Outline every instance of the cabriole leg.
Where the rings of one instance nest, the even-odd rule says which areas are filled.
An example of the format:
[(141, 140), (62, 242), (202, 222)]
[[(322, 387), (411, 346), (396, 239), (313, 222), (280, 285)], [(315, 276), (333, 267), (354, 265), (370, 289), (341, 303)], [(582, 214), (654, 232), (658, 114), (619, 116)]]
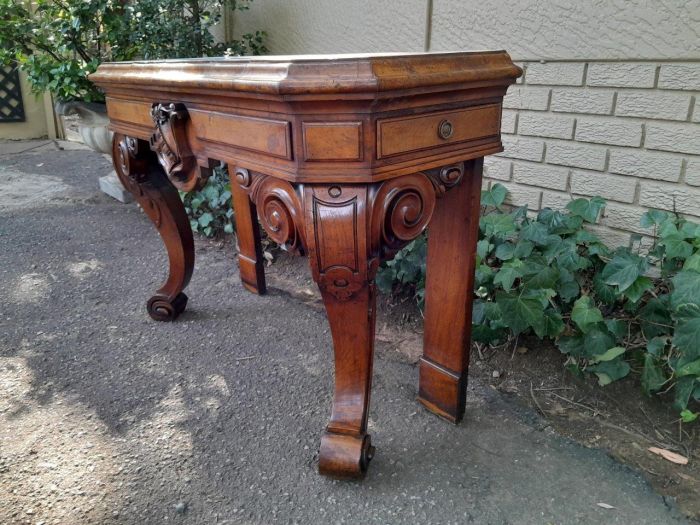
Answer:
[(476, 159), (465, 164), (463, 180), (444, 195), (436, 208), (429, 226), (425, 304), (424, 348), (420, 363), (419, 401), (433, 412), (455, 423), (462, 419), (465, 408), (469, 356), (476, 247), (480, 207), (481, 182), (483, 159)]
[(184, 206), (177, 191), (166, 176), (158, 162), (156, 155), (150, 150), (148, 142), (115, 133), (113, 140), (113, 160), (116, 172), (125, 188), (130, 191), (157, 229), (165, 245), (169, 259), (169, 271), (167, 280), (147, 302), (148, 313), (153, 319), (161, 321), (172, 321), (186, 308), (187, 296), (181, 291), (188, 285), (194, 266), (194, 249), (193, 236)]
[(355, 478), (363, 476), (374, 451), (367, 433), (367, 425), (371, 386), (375, 320), (375, 288), (370, 279), (377, 267), (373, 261), (368, 261), (367, 214), (367, 188), (362, 186), (306, 186), (304, 197), (306, 236), (313, 276), (321, 291), (333, 337), (335, 362), (335, 385), (331, 418), (321, 439), (319, 458), (319, 470), (321, 474), (342, 478)]

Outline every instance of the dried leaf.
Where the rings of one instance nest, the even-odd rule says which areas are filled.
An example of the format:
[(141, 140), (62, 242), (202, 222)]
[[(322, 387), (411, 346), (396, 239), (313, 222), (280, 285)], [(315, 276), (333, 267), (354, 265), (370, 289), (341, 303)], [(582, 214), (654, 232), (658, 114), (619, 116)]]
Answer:
[(609, 504), (601, 502), (600, 502), (596, 504), (598, 506), (605, 509), (615, 509), (615, 507)]
[(656, 447), (649, 447), (648, 449), (649, 451), (662, 457), (668, 461), (681, 465), (686, 465), (688, 462), (688, 458), (674, 452)]

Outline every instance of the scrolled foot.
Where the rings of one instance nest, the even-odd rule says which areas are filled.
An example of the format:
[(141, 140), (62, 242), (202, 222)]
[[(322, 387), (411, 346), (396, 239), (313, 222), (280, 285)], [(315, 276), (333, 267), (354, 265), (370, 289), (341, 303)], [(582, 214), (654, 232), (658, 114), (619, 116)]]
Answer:
[(376, 448), (371, 445), (370, 435), (366, 434), (359, 436), (333, 433), (327, 431), (322, 435), (319, 456), (319, 474), (342, 479), (355, 479), (364, 477), (369, 463), (373, 456)]
[(166, 297), (157, 295), (150, 298), (147, 304), (147, 310), (151, 318), (157, 321), (166, 321), (164, 322), (174, 321), (185, 309), (188, 299), (186, 295), (181, 292), (175, 298), (171, 300)]

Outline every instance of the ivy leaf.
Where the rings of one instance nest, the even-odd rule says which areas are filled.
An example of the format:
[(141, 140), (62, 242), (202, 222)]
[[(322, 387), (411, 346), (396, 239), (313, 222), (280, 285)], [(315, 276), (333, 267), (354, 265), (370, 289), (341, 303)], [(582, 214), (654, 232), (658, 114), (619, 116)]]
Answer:
[(570, 201), (565, 207), (573, 214), (583, 218), (586, 222), (593, 223), (597, 222), (600, 214), (606, 205), (606, 201), (600, 197), (594, 197), (589, 200), (581, 198)]
[(584, 229), (579, 229), (575, 234), (573, 238), (577, 244), (585, 244), (600, 243), (600, 239), (596, 235), (589, 231)]
[(700, 305), (700, 273), (689, 271), (681, 271), (672, 278), (673, 288), (671, 295), (671, 305), (673, 309), (677, 309), (682, 304), (696, 304)]
[(607, 331), (599, 328), (603, 325), (598, 325), (585, 334), (584, 345), (584, 356), (591, 358), (593, 356), (602, 354), (615, 345), (615, 338)]
[(617, 319), (605, 319), (605, 324), (607, 329), (618, 339), (623, 339), (628, 334), (629, 326), (627, 322)]
[(560, 273), (553, 267), (549, 266), (534, 274), (525, 281), (525, 289), (554, 289)]
[(675, 385), (674, 408), (679, 411), (686, 409), (691, 395), (695, 387), (695, 378), (691, 376), (686, 376), (678, 379)]
[(616, 300), (617, 296), (614, 288), (606, 284), (601, 274), (600, 273), (596, 273), (593, 279), (593, 288), (598, 299), (599, 299), (604, 303), (610, 305), (614, 304)]
[(488, 240), (483, 239), (477, 242), (477, 254), (482, 260), (486, 258), (490, 252), (494, 245), (490, 244)]
[(510, 242), (505, 242), (497, 246), (495, 253), (495, 256), (499, 259), (503, 261), (509, 260), (513, 258), (515, 250), (515, 245)]
[(493, 236), (504, 237), (516, 230), (516, 226), (513, 217), (507, 214), (497, 213), (491, 213), (481, 218), (480, 223), (480, 227), (487, 238)]
[(697, 252), (686, 259), (686, 260), (683, 266), (683, 270), (694, 271), (700, 273), (700, 252)]
[(201, 227), (207, 227), (214, 219), (213, 215), (209, 212), (205, 212), (199, 217), (198, 222)]
[(637, 278), (647, 270), (648, 266), (646, 260), (634, 254), (627, 252), (619, 252), (613, 258), (605, 267), (602, 272), (602, 277), (605, 283), (609, 285), (618, 286), (618, 291), (623, 292), (633, 284)]
[(504, 290), (509, 291), (511, 290), (515, 280), (523, 276), (523, 263), (518, 259), (514, 259), (506, 263), (505, 263), (495, 276), (494, 281), (494, 285), (500, 284)]
[(502, 292), (496, 294), (496, 299), (501, 309), (504, 322), (516, 335), (531, 327), (537, 327), (541, 332), (544, 320), (544, 309), (539, 300), (535, 298), (526, 297)]
[(661, 243), (665, 246), (666, 252), (666, 256), (671, 259), (676, 258), (685, 259), (691, 255), (693, 251), (692, 245), (685, 240), (683, 235), (679, 233), (674, 233), (674, 234), (663, 237)]
[(668, 342), (669, 337), (665, 336), (655, 337), (648, 342), (646, 350), (647, 354), (656, 357), (661, 357), (662, 354)]
[(582, 357), (585, 352), (585, 338), (581, 333), (573, 336), (566, 336), (560, 337), (557, 341), (557, 346), (562, 353), (576, 357)]
[(496, 182), (490, 189), (486, 190), (482, 190), (481, 197), (481, 204), (484, 206), (490, 206), (498, 208), (502, 205), (506, 198), (509, 191), (502, 185)]
[(644, 367), (641, 376), (641, 383), (643, 391), (647, 395), (651, 395), (651, 393), (659, 390), (665, 384), (666, 378), (656, 359), (651, 355), (647, 353), (644, 357)]
[(589, 366), (587, 370), (595, 373), (598, 377), (599, 386), (605, 386), (628, 375), (630, 368), (629, 364), (620, 358), (615, 360), (602, 362), (593, 366)]
[(660, 225), (669, 218), (669, 214), (666, 212), (658, 210), (650, 210), (641, 216), (640, 225), (644, 228), (649, 228)]
[(534, 248), (534, 244), (530, 241), (526, 240), (519, 240), (515, 246), (514, 257), (520, 258), (522, 259), (530, 256)]
[(623, 354), (627, 350), (623, 347), (618, 347), (613, 347), (605, 351), (604, 353), (595, 355), (594, 356), (595, 361), (600, 362), (610, 361), (618, 357)]
[(550, 234), (548, 228), (544, 224), (537, 222), (530, 222), (521, 229), (521, 233), (520, 235), (523, 240), (527, 240), (539, 245), (548, 244)]
[[(383, 293), (389, 293), (392, 291), (394, 279), (392, 272), (387, 269), (380, 269), (377, 274), (375, 280), (378, 289)], [(476, 302), (474, 306), (476, 307)]]
[[(686, 359), (691, 359), (695, 357), (700, 357), (700, 317), (692, 317), (690, 318), (685, 318), (679, 321), (674, 332), (673, 343), (684, 355)], [(700, 370), (697, 374), (700, 375)]]
[(602, 314), (598, 308), (591, 306), (591, 300), (589, 296), (583, 296), (574, 303), (571, 315), (571, 319), (575, 322), (582, 332), (587, 333), (590, 327), (603, 320)]
[(552, 230), (562, 228), (566, 228), (567, 226), (566, 216), (559, 211), (555, 211), (550, 208), (544, 208), (538, 213), (537, 217), (537, 221), (546, 224), (548, 228)]
[(671, 328), (670, 326), (672, 322), (669, 310), (669, 295), (663, 295), (657, 298), (652, 298), (645, 306), (641, 308), (638, 315), (641, 321), (641, 325), (644, 335), (648, 339), (658, 336), (667, 334)]
[(579, 284), (576, 281), (572, 280), (561, 283), (558, 289), (558, 294), (560, 298), (564, 301), (568, 303), (574, 298), (578, 296), (580, 292)]
[(700, 413), (695, 413), (687, 409), (685, 409), (680, 412), (680, 417), (683, 423), (688, 423), (692, 422), (696, 420), (700, 414)]
[(541, 330), (541, 334), (536, 332), (539, 337), (543, 337), (556, 338), (564, 331), (565, 327), (564, 323), (560, 314), (551, 308), (545, 311), (542, 329)]
[(692, 361), (682, 366), (675, 370), (676, 377), (690, 376), (688, 375), (696, 376), (700, 376), (700, 359), (696, 359), (698, 360)]
[(638, 302), (646, 291), (653, 288), (653, 284), (652, 280), (648, 277), (644, 276), (640, 276), (625, 290), (624, 294), (631, 302), (636, 303)]

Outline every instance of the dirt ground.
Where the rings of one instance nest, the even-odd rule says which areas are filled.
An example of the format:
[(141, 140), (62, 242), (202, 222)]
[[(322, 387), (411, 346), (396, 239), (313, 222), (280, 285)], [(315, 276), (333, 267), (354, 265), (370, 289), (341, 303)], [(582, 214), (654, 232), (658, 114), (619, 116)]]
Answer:
[[(683, 512), (691, 518), (700, 519), (700, 447), (699, 424), (680, 425), (677, 413), (671, 406), (671, 399), (649, 398), (642, 395), (638, 378), (633, 376), (601, 388), (593, 377), (579, 379), (564, 368), (565, 357), (553, 345), (531, 337), (518, 341), (517, 347), (499, 348), (472, 347), (470, 377), (477, 377), (508, 397), (539, 412), (558, 433), (587, 447), (605, 450), (615, 459), (640, 471), (660, 494), (674, 498)], [(405, 356), (412, 362), (417, 362), (422, 349), (422, 315), (415, 302), (409, 297), (392, 297), (379, 295), (377, 338)], [(269, 280), (274, 285), (322, 310), (321, 300), (303, 259), (277, 251), (274, 262), (268, 269)], [(672, 463), (648, 451), (649, 446), (667, 449), (689, 458), (689, 463), (683, 466)]]
[[(162, 282), (168, 262), (153, 225), (135, 205), (123, 205), (98, 192), (97, 178), (111, 169), (104, 156), (51, 142), (0, 144), (0, 356), (0, 525), (166, 524), (376, 523), (405, 524), (650, 524), (689, 523), (678, 511), (676, 500), (688, 513), (697, 456), (687, 435), (678, 446), (672, 412), (642, 404), (658, 431), (633, 407), (623, 410), (594, 387), (574, 381), (563, 372), (558, 352), (522, 341), (528, 352), (475, 351), (467, 398), (467, 418), (461, 425), (449, 425), (416, 404), (417, 360), (421, 348), (420, 314), (410, 300), (381, 297), (369, 428), (378, 451), (365, 479), (352, 484), (318, 476), (318, 439), (329, 415), (333, 380), (333, 361), (328, 324), (304, 260), (277, 255), (267, 272), (271, 289), (266, 297), (247, 293), (240, 284), (232, 246), (198, 239), (196, 271), (188, 288), (189, 307), (175, 323), (155, 323), (145, 314), (145, 301)], [(691, 466), (671, 468), (645, 452), (650, 443), (689, 452)], [(641, 400), (622, 384), (603, 390), (611, 399)], [(647, 470), (666, 476), (652, 479), (657, 491), (639, 474)], [(640, 457), (620, 457), (621, 442)], [(609, 434), (610, 423), (626, 430)]]

